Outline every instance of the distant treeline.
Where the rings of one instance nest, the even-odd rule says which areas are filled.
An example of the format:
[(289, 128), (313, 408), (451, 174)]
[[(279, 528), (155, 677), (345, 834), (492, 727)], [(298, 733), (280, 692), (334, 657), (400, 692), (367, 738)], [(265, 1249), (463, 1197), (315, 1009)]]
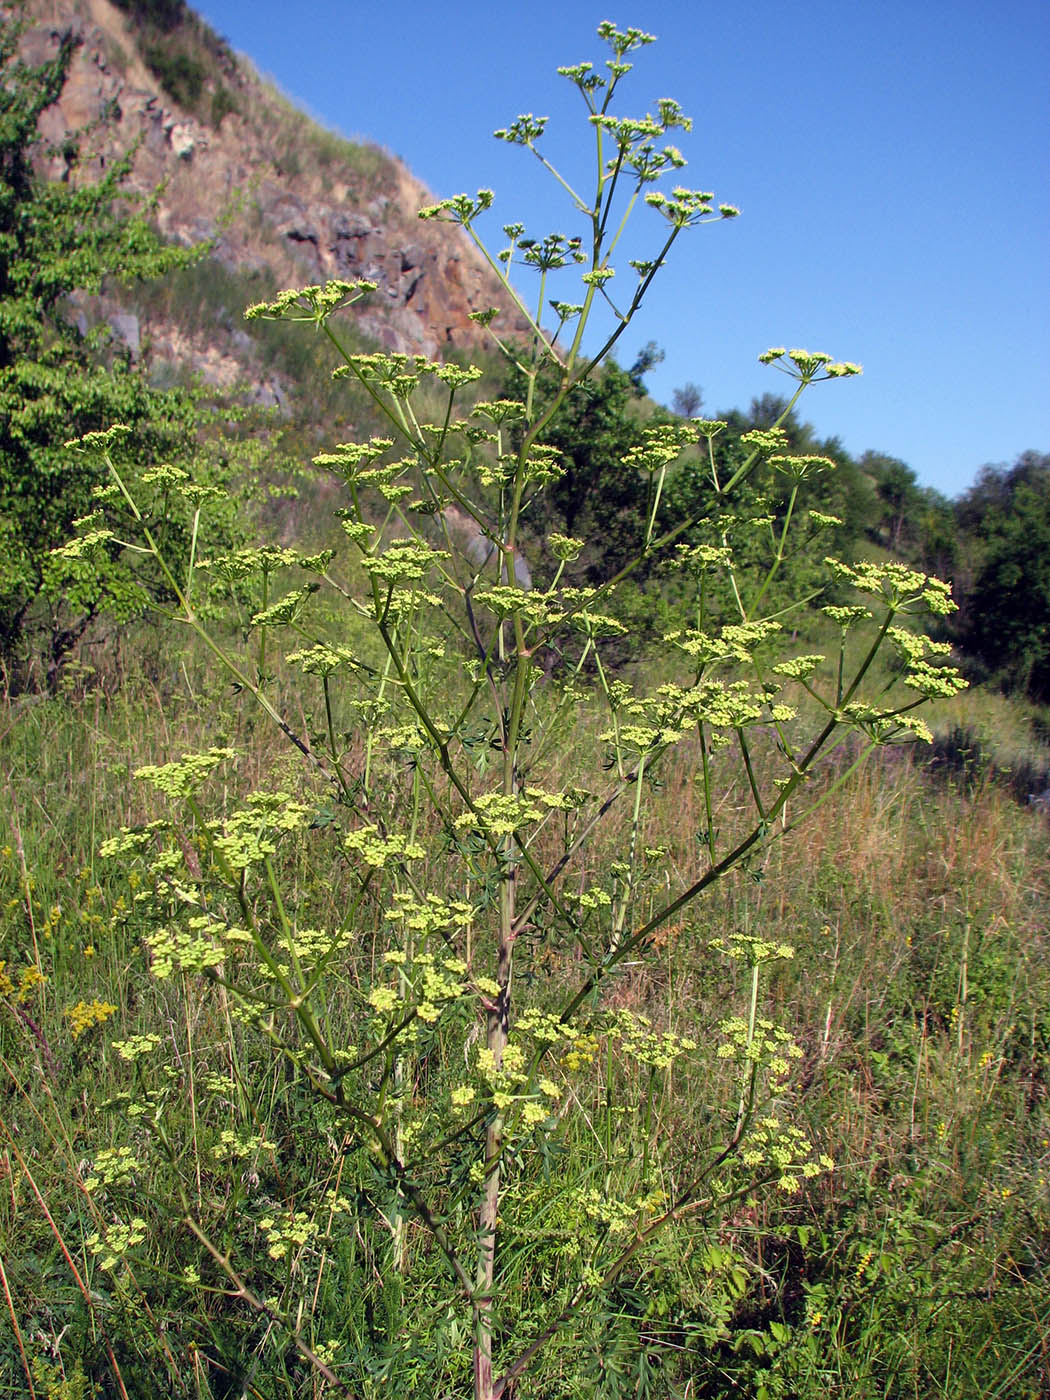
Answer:
[[(726, 424), (712, 442), (725, 479), (749, 451), (748, 435), (782, 422), (787, 453), (825, 457), (835, 465), (806, 481), (803, 505), (840, 522), (813, 538), (809, 561), (814, 571), (825, 554), (882, 551), (952, 583), (959, 610), (945, 629), (966, 660), (972, 679), (990, 682), (1038, 701), (1050, 701), (1050, 454), (1026, 451), (1012, 464), (983, 466), (971, 488), (954, 500), (919, 482), (916, 472), (900, 459), (872, 450), (853, 457), (836, 437), (822, 438), (813, 426), (790, 413), (785, 399), (769, 393), (753, 400), (748, 409), (712, 415)], [(566, 473), (547, 495), (545, 519), (532, 522), (538, 539), (555, 528), (591, 541), (577, 565), (582, 580), (607, 576), (607, 567), (628, 556), (646, 511), (646, 480), (620, 460), (636, 433), (636, 418), (677, 417), (646, 399), (641, 374), (655, 362), (651, 345), (628, 371), (611, 365), (597, 382), (582, 387), (544, 435), (565, 454)], [(668, 528), (684, 518), (717, 515), (727, 507), (714, 499), (707, 473), (690, 463), (688, 455), (667, 486), (662, 519)], [(752, 476), (731, 509), (782, 518), (790, 498), (790, 481), (767, 464)], [(806, 568), (805, 555), (779, 581), (786, 598), (804, 596), (810, 580), (798, 573)], [(674, 406), (694, 417), (703, 413), (701, 391), (691, 384), (675, 392)], [(517, 388), (512, 379), (503, 386), (509, 394)]]

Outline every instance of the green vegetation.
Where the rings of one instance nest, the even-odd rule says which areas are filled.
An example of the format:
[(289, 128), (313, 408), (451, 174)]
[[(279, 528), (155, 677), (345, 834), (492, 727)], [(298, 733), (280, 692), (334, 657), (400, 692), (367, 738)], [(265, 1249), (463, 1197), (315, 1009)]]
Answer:
[[(133, 568), (168, 625), (160, 649), (126, 626), (122, 687), (72, 663), (56, 673), (60, 694), (9, 696), (0, 726), (9, 832), (0, 842), (0, 1307), (0, 1395), (578, 1400), (822, 1400), (826, 1396), (1037, 1398), (1050, 1383), (1050, 1147), (1046, 817), (1015, 802), (988, 763), (915, 758), (928, 713), (942, 735), (979, 736), (1013, 716), (1015, 757), (1047, 755), (1045, 713), (961, 689), (941, 635), (954, 611), (947, 585), (865, 537), (859, 498), (885, 505), (874, 527), (910, 549), (907, 468), (849, 462), (797, 417), (801, 397), (859, 371), (825, 354), (774, 347), (760, 358), (792, 383), (737, 417), (682, 420), (654, 410), (637, 391), (649, 346), (626, 373), (610, 359), (673, 242), (737, 211), (678, 185), (683, 158), (667, 137), (691, 124), (671, 99), (639, 119), (614, 115), (643, 32), (602, 24), (608, 64), (564, 69), (596, 156), (592, 194), (571, 193), (588, 237), (531, 239), (514, 223), (495, 252), (481, 236), (493, 193), (453, 197), (422, 213), (461, 225), (487, 256), (532, 332), (514, 342), (483, 312), (505, 375), (360, 347), (347, 314), (371, 284), (257, 290), (248, 315), (274, 365), (294, 362), (346, 389), (353, 423), (308, 449), (338, 527), (261, 546), (223, 539), (232, 505), (227, 481), (140, 460), (135, 426), (89, 431), (64, 450), (101, 489), (50, 559), (54, 570)], [(186, 268), (150, 291), (187, 321), (244, 288), (217, 268)], [(638, 204), (652, 231), (652, 257), (603, 324), (620, 220)], [(500, 137), (540, 155), (544, 122), (522, 116)], [(577, 268), (580, 304), (550, 301), (550, 276)]]
[[(367, 396), (330, 377), (338, 359), (331, 346), (320, 337), (307, 337), (293, 327), (272, 322), (255, 322), (247, 325), (254, 361), (263, 380), (277, 379), (287, 392), (285, 432), (305, 429), (316, 442), (324, 430), (343, 432), (350, 421), (354, 432), (378, 430), (380, 423)], [(278, 288), (268, 269), (232, 270), (215, 259), (203, 258), (143, 285), (137, 292), (136, 302), (147, 320), (157, 319), (203, 341), (214, 335), (216, 327), (227, 328), (241, 321), (244, 306), (273, 296)], [(349, 342), (359, 351), (372, 347), (363, 338), (348, 332)], [(249, 400), (257, 385), (244, 383), (234, 392)], [(309, 456), (310, 444), (302, 445), (301, 457)]]
[(135, 41), (143, 60), (166, 94), (188, 112), (218, 129), (225, 115), (241, 110), (229, 83), (236, 74), (236, 61), (228, 45), (181, 0), (114, 0), (133, 20)]
[(182, 0), (114, 0), (133, 22), (133, 37), (141, 57), (168, 97), (190, 114), (218, 130), (225, 116), (233, 112), (243, 116), (270, 148), (276, 165), (285, 178), (316, 172), (326, 178), (336, 169), (341, 179), (349, 180), (356, 196), (365, 200), (390, 187), (392, 175), (391, 159), (374, 144), (351, 141), (316, 124), (270, 84), (262, 84), (263, 101), (260, 105), (251, 83), (244, 84), (240, 62), (225, 39), (219, 36)]
[(984, 467), (974, 485), (953, 503), (920, 486), (905, 463), (866, 453), (857, 464), (874, 479), (881, 510), (871, 537), (919, 566), (954, 578), (959, 614), (947, 633), (963, 652), (971, 676), (1045, 704), (1050, 699), (1050, 561), (1050, 456), (1033, 451), (1022, 454), (1012, 466)]
[[(149, 224), (149, 207), (127, 209), (123, 193), (129, 162), (115, 162), (95, 184), (78, 181), (79, 142), (71, 137), (62, 150), (67, 179), (47, 183), (35, 171), (34, 160), (47, 153), (37, 131), (38, 118), (61, 91), (76, 44), (67, 34), (52, 61), (32, 68), (18, 59), (19, 23), (0, 18), (0, 651), (9, 687), (27, 684), (39, 656), (52, 683), (63, 659), (101, 613), (125, 620), (164, 596), (163, 583), (128, 552), (101, 546), (58, 567), (53, 551), (68, 539), (75, 520), (90, 519), (105, 481), (93, 459), (67, 450), (66, 440), (119, 421), (135, 428), (139, 464), (146, 468), (176, 454), (209, 479), (215, 472), (196, 441), (205, 416), (200, 394), (155, 391), (129, 357), (108, 341), (108, 328), (86, 331), (79, 325), (71, 294), (100, 291), (110, 269), (119, 268), (124, 280), (155, 276), (190, 262), (194, 254), (162, 245)], [(163, 514), (156, 527), (169, 549), (180, 547)]]
[[(987, 781), (956, 787), (893, 753), (845, 783), (791, 845), (775, 850), (759, 884), (742, 874), (700, 912), (670, 926), (646, 961), (616, 974), (607, 1000), (706, 1044), (744, 989), (744, 969), (709, 952), (707, 942), (735, 926), (796, 946), (795, 959), (776, 963), (769, 997), (805, 1051), (795, 1112), (837, 1165), (798, 1197), (741, 1201), (719, 1225), (685, 1217), (669, 1242), (624, 1279), (579, 1345), (551, 1361), (547, 1380), (518, 1394), (757, 1394), (759, 1384), (808, 1400), (839, 1394), (1036, 1397), (1045, 1385), (1048, 1127), (1044, 1089), (1050, 1035), (1045, 910), (1049, 876), (1045, 820)], [(3, 969), (14, 988), (2, 1004), (3, 1149), (13, 1185), (0, 1204), (1, 1253), (26, 1351), (59, 1376), (85, 1375), (112, 1389), (111, 1347), (130, 1394), (231, 1394), (316, 1393), (284, 1330), (232, 1293), (219, 1265), (165, 1207), (181, 1183), (225, 1246), (237, 1245), (243, 1281), (294, 1318), (301, 1299), (307, 1344), (342, 1339), (336, 1374), (355, 1358), (371, 1378), (353, 1393), (399, 1393), (379, 1378), (454, 1367), (467, 1338), (431, 1306), (444, 1272), (413, 1226), (404, 1227), (411, 1278), (388, 1270), (399, 1195), (281, 1065), (260, 1059), (258, 1042), (197, 979), (155, 981), (142, 935), (150, 930), (134, 870), (97, 856), (103, 835), (165, 814), (130, 774), (140, 766), (199, 748), (199, 736), (244, 745), (250, 720), (232, 707), (229, 690), (187, 657), (176, 713), (162, 717), (154, 690), (131, 683), (115, 696), (79, 692), (7, 713), (3, 755), (13, 820), (0, 859)], [(684, 1157), (712, 1141), (712, 1110), (733, 1088), (729, 1067), (704, 1055), (679, 1058), (671, 1075), (606, 1063), (604, 1046), (573, 1082), (587, 1110), (553, 1148), (548, 1168), (526, 1153), (533, 1257), (508, 1299), (523, 1306), (531, 1273), (560, 1268), (573, 1237), (596, 1237), (568, 1204), (581, 1182), (605, 1180), (594, 1159), (608, 1088), (633, 1111), (612, 1117), (614, 1163), (646, 1141), (635, 1106), (652, 1100), (647, 1134), (673, 1139)], [(341, 924), (347, 876), (332, 825), (293, 834), (283, 855), (313, 923)], [(645, 840), (676, 839), (674, 855), (649, 867), (652, 886), (691, 864), (690, 833), (703, 824), (685, 754), (650, 803)], [(378, 918), (358, 914), (353, 947), (341, 953), (327, 1008), (332, 1034), (355, 1044)], [(104, 1271), (84, 1239), (124, 1215), (146, 1219), (150, 1234)], [(405, 1090), (413, 1114), (460, 1082), (463, 1063), (431, 1056)], [(319, 1228), (277, 1260), (255, 1221), (299, 1213)], [(590, 710), (564, 735), (566, 779), (602, 750)], [(102, 1152), (130, 1150), (134, 1169), (100, 1195), (83, 1193)], [(573, 951), (540, 947), (539, 987), (559, 987), (580, 974)], [(14, 1328), (3, 1328), (0, 1395), (27, 1394)], [(602, 880), (626, 833), (620, 824), (590, 850), (588, 883)], [(254, 768), (289, 772), (280, 736), (255, 734)], [(160, 1049), (127, 1065), (111, 1044), (159, 1033)], [(353, 1239), (381, 1211), (388, 1245), (363, 1255)], [(322, 1194), (338, 1183), (357, 1216), (330, 1215)], [(172, 1163), (150, 1147), (154, 1114), (172, 1136)], [(398, 1349), (402, 1308), (415, 1307), (410, 1355)], [(416, 1395), (459, 1394), (452, 1384), (417, 1382)], [(85, 1299), (61, 1249), (64, 1243), (89, 1294)], [(128, 1093), (151, 1114), (127, 1117)], [(223, 1134), (234, 1132), (244, 1145), (229, 1156)], [(194, 1270), (215, 1292), (190, 1290)], [(160, 683), (178, 683), (175, 656)]]
[(346, 182), (357, 200), (364, 202), (381, 194), (389, 194), (396, 185), (396, 175), (392, 160), (384, 151), (372, 143), (352, 141), (335, 132), (321, 128), (274, 86), (267, 84), (264, 88), (266, 107), (259, 125), (272, 145), (274, 161), (279, 171), (288, 178), (314, 176), (327, 182), (336, 177)]
[(1050, 700), (1050, 454), (1026, 453), (1009, 469), (986, 468), (958, 504), (957, 513), (970, 559), (970, 581), (965, 593), (965, 615), (960, 638), (962, 645), (1005, 685), (1046, 703)]
[(197, 108), (204, 89), (206, 70), (203, 63), (184, 52), (171, 53), (164, 43), (146, 47), (144, 55), (147, 65), (167, 94), (182, 106), (192, 112)]

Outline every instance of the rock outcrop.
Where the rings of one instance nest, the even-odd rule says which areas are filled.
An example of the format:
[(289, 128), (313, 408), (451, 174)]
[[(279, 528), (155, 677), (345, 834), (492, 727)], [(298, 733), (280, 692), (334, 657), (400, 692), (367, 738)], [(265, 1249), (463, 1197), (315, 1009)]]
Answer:
[[(23, 7), (32, 22), (22, 41), (26, 58), (37, 63), (55, 52), (61, 33), (71, 28), (81, 41), (60, 101), (43, 115), (42, 134), (57, 144), (69, 132), (88, 132), (76, 178), (85, 178), (126, 151), (135, 151), (129, 189), (145, 196), (160, 188), (157, 218), (163, 234), (186, 245), (215, 239), (212, 255), (232, 270), (269, 269), (278, 287), (337, 278), (374, 280), (379, 288), (356, 314), (359, 332), (387, 348), (439, 358), (449, 347), (471, 347), (481, 336), (469, 314), (496, 305), (507, 314), (503, 325), (513, 334), (516, 319), (496, 278), (462, 232), (446, 224), (418, 221), (417, 212), (433, 198), (398, 160), (375, 147), (355, 145), (319, 128), (265, 83), (189, 12), (187, 22), (208, 44), (211, 119), (178, 103), (160, 84), (141, 55), (142, 37), (132, 16), (108, 0), (27, 0)], [(136, 307), (122, 304), (106, 311), (117, 336), (134, 355), (140, 353)], [(251, 342), (216, 327), (222, 360), (249, 354)], [(151, 326), (150, 344), (165, 341), (165, 331)], [(62, 156), (55, 156), (50, 175), (64, 175)]]

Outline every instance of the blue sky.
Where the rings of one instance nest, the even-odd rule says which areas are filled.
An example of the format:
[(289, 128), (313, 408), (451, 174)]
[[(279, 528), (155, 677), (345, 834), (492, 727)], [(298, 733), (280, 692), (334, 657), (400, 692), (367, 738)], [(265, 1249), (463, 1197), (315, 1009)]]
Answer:
[[(503, 223), (522, 220), (534, 234), (574, 230), (572, 209), (528, 153), (493, 140), (490, 133), (524, 111), (550, 116), (548, 147), (555, 161), (582, 175), (590, 142), (582, 100), (556, 66), (607, 57), (594, 32), (603, 18), (652, 31), (660, 41), (638, 53), (617, 105), (623, 115), (641, 115), (661, 97), (675, 97), (695, 120), (692, 134), (673, 133), (690, 164), (680, 179), (742, 209), (741, 218), (684, 234), (622, 345), (625, 364), (652, 338), (667, 356), (646, 382), (663, 402), (686, 380), (702, 386), (706, 413), (747, 405), (753, 396), (788, 384), (756, 359), (770, 345), (800, 346), (864, 364), (863, 378), (814, 387), (802, 411), (823, 435), (837, 434), (854, 454), (870, 448), (905, 459), (923, 482), (952, 495), (964, 490), (983, 463), (1010, 461), (1027, 448), (1050, 452), (1050, 10), (1045, 0), (809, 0), (805, 6), (754, 0), (716, 6), (679, 0), (630, 6), (532, 0), (524, 5), (400, 3), (381, 5), (320, 0), (294, 7), (273, 0), (204, 0), (197, 8), (213, 27), (325, 125), (389, 148), (439, 197), (488, 186), (497, 193), (490, 226), (494, 249)], [(641, 256), (663, 224), (642, 209), (630, 255)]]

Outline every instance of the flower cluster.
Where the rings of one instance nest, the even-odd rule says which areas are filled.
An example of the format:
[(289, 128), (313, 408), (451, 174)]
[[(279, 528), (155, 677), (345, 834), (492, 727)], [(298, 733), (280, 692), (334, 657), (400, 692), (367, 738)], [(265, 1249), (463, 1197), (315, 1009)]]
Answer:
[(210, 828), (215, 849), (232, 870), (244, 870), (267, 859), (275, 853), (279, 837), (307, 825), (313, 809), (293, 799), (286, 791), (252, 793), (247, 798), (245, 807), (232, 813), (222, 822), (211, 823)]
[(875, 597), (892, 608), (895, 612), (914, 611), (920, 602), (935, 616), (946, 616), (957, 609), (951, 597), (949, 584), (893, 561), (882, 563), (863, 561), (850, 565), (829, 556), (824, 560), (834, 574), (860, 591)]
[(377, 283), (363, 279), (353, 281), (331, 280), (323, 285), (313, 285), (281, 291), (272, 301), (252, 304), (245, 311), (245, 320), (263, 319), (308, 322), (321, 325), (335, 312), (349, 306), (377, 289)]
[(136, 1215), (127, 1223), (115, 1222), (104, 1225), (101, 1229), (86, 1236), (84, 1242), (94, 1257), (99, 1260), (99, 1268), (105, 1271), (112, 1271), (117, 1265), (123, 1256), (147, 1237), (148, 1230), (147, 1221)]
[(825, 1154), (816, 1154), (813, 1145), (801, 1130), (789, 1124), (783, 1124), (776, 1116), (768, 1116), (760, 1119), (741, 1141), (740, 1162), (752, 1172), (773, 1170), (777, 1174), (777, 1186), (787, 1194), (796, 1194), (800, 1189), (802, 1180), (816, 1177), (823, 1171), (832, 1171), (835, 1165), (833, 1159)]
[(351, 667), (356, 664), (352, 651), (348, 647), (320, 643), (288, 654), (285, 659), (289, 665), (296, 665), (306, 674), (327, 677), (339, 670)]
[(64, 1010), (64, 1015), (68, 1020), (73, 1039), (77, 1040), (94, 1026), (103, 1024), (117, 1012), (117, 1006), (94, 998), (90, 1003), (82, 1000)]
[(635, 1235), (644, 1227), (644, 1223), (667, 1205), (666, 1193), (656, 1189), (632, 1196), (630, 1200), (619, 1200), (590, 1186), (577, 1193), (584, 1216), (590, 1221), (603, 1227), (612, 1238), (619, 1239)]
[(714, 662), (733, 661), (748, 664), (753, 661), (755, 650), (761, 643), (781, 629), (781, 624), (773, 619), (724, 625), (715, 636), (696, 629), (668, 632), (663, 639), (672, 643), (704, 667)]
[(251, 627), (286, 626), (297, 621), (306, 603), (318, 586), (315, 580), (303, 587), (291, 591), (266, 608), (254, 614), (251, 619)]
[[(233, 758), (236, 751), (226, 747), (214, 747), (203, 753), (183, 755), (181, 761), (142, 767), (134, 772), (134, 778), (148, 782), (171, 800), (182, 799), (196, 792), (220, 764)], [(104, 850), (102, 854), (116, 854), (115, 850), (108, 852)]]
[(405, 835), (397, 833), (382, 835), (377, 824), (369, 824), (349, 832), (344, 840), (344, 848), (371, 869), (382, 869), (392, 862), (398, 862), (424, 859), (426, 852), (422, 846)]
[(571, 1072), (583, 1069), (595, 1059), (603, 1041), (617, 1043), (628, 1060), (658, 1069), (666, 1069), (678, 1056), (697, 1050), (697, 1042), (691, 1038), (653, 1029), (650, 1019), (644, 1015), (623, 1009), (601, 1013), (584, 1025), (576, 1022), (567, 1022), (550, 1013), (531, 1008), (518, 1015), (515, 1024), (515, 1033), (527, 1036), (546, 1049), (557, 1049), (558, 1064)]
[[(670, 197), (654, 190), (645, 196), (645, 202), (660, 213), (677, 230), (696, 225), (715, 213), (712, 193), (677, 186)], [(736, 206), (723, 203), (718, 206), (717, 218), (728, 219), (737, 217), (740, 211)]]
[(769, 961), (792, 959), (796, 950), (789, 944), (766, 940), (735, 930), (724, 937), (720, 937), (710, 940), (708, 945), (712, 950), (720, 952), (733, 959), (745, 962), (751, 969)]
[(823, 654), (806, 654), (775, 664), (772, 668), (772, 672), (787, 679), (806, 680), (826, 658)]
[(417, 936), (438, 933), (450, 940), (460, 932), (468, 928), (474, 919), (474, 908), (466, 902), (459, 900), (448, 901), (430, 891), (420, 897), (408, 892), (397, 892), (385, 914), (388, 921), (401, 927), (408, 933)]
[(757, 1017), (752, 1025), (744, 1017), (734, 1016), (719, 1020), (718, 1029), (726, 1039), (718, 1046), (717, 1054), (719, 1059), (732, 1061), (745, 1067), (766, 1065), (774, 1080), (782, 1081), (789, 1073), (789, 1061), (801, 1059), (803, 1052), (785, 1029), (766, 1018)]
[(862, 373), (862, 367), (851, 362), (835, 362), (832, 356), (824, 352), (811, 352), (801, 349), (788, 350), (782, 347), (774, 347), (759, 356), (760, 363), (772, 365), (783, 372), (805, 384), (827, 379), (851, 377)]
[(641, 442), (628, 451), (622, 459), (624, 466), (652, 474), (669, 465), (677, 459), (683, 448), (694, 440), (695, 435), (690, 427), (677, 424), (662, 424), (644, 429)]
[(261, 1133), (238, 1133), (231, 1129), (222, 1129), (212, 1149), (212, 1157), (217, 1162), (253, 1159), (264, 1151), (272, 1152), (276, 1150), (276, 1144), (268, 1139)]
[(150, 951), (152, 973), (159, 980), (166, 980), (178, 971), (197, 974), (222, 963), (226, 955), (224, 949), (214, 941), (222, 926), (218, 925), (208, 916), (197, 916), (190, 919), (188, 930), (174, 926), (164, 926), (145, 936), (145, 942)]
[(623, 1053), (629, 1062), (643, 1064), (655, 1069), (666, 1069), (680, 1056), (696, 1050), (699, 1046), (694, 1039), (667, 1031), (655, 1031), (648, 1016), (624, 1009), (608, 1013), (594, 1027), (605, 1037), (619, 1042)]
[(112, 1042), (112, 1047), (123, 1061), (130, 1063), (143, 1055), (152, 1053), (161, 1044), (162, 1038), (158, 1035), (150, 1033), (131, 1036), (125, 1040)]
[[(775, 691), (767, 687), (756, 691), (744, 680), (726, 682), (706, 678), (694, 686), (684, 688), (670, 683), (660, 686), (653, 697), (644, 698), (627, 695), (615, 685), (610, 686), (610, 696), (614, 704), (614, 726), (599, 735), (601, 741), (612, 743), (619, 754), (645, 755), (677, 743), (694, 724), (705, 724), (716, 730), (740, 729), (768, 720), (779, 722), (792, 718), (795, 712), (791, 707), (774, 702)], [(680, 644), (687, 650), (694, 647), (700, 652), (711, 645), (725, 657), (731, 656), (736, 643), (728, 639), (710, 639), (701, 633), (688, 633)]]
[(455, 824), (457, 829), (464, 832), (474, 830), (497, 838), (510, 835), (529, 823), (539, 820), (544, 812), (539, 802), (526, 795), (489, 792), (474, 799), (473, 807), (456, 818)]
[(315, 465), (327, 467), (338, 473), (348, 484), (357, 479), (359, 472), (369, 470), (372, 464), (393, 446), (393, 439), (375, 437), (364, 443), (340, 443), (332, 450), (314, 456), (313, 461)]
[(35, 988), (44, 984), (47, 980), (46, 976), (35, 963), (27, 965), (20, 973), (17, 985), (6, 970), (7, 962), (0, 959), (0, 997), (14, 996), (14, 1000), (20, 1005), (25, 1005), (31, 997)]
[(413, 997), (415, 1015), (426, 1024), (434, 1024), (439, 1018), (443, 1008), (471, 990), (466, 979), (467, 964), (453, 955), (438, 959), (426, 952), (415, 953), (410, 962), (406, 953), (391, 949), (384, 956), (384, 962), (390, 967), (399, 969), (406, 987), (396, 990), (391, 986), (376, 985), (367, 999), (379, 1016), (386, 1017), (405, 1010), (406, 997)]
[(103, 1149), (96, 1153), (89, 1172), (83, 1179), (84, 1188), (89, 1192), (93, 1192), (104, 1186), (126, 1186), (132, 1179), (139, 1165), (135, 1156), (130, 1148), (122, 1146), (110, 1149)]
[(272, 1259), (278, 1260), (286, 1256), (290, 1247), (301, 1248), (320, 1233), (320, 1226), (316, 1219), (302, 1211), (295, 1211), (283, 1216), (267, 1215), (257, 1220), (257, 1226), (266, 1238), (267, 1252)]
[(492, 206), (495, 197), (492, 189), (480, 189), (475, 199), (464, 193), (443, 200), (419, 210), (418, 217), (424, 220), (441, 219), (468, 227), (478, 215)]
[(362, 567), (374, 578), (392, 587), (422, 582), (432, 568), (442, 560), (449, 558), (449, 552), (435, 549), (420, 541), (412, 540), (395, 540), (390, 543), (382, 553), (363, 556)]

